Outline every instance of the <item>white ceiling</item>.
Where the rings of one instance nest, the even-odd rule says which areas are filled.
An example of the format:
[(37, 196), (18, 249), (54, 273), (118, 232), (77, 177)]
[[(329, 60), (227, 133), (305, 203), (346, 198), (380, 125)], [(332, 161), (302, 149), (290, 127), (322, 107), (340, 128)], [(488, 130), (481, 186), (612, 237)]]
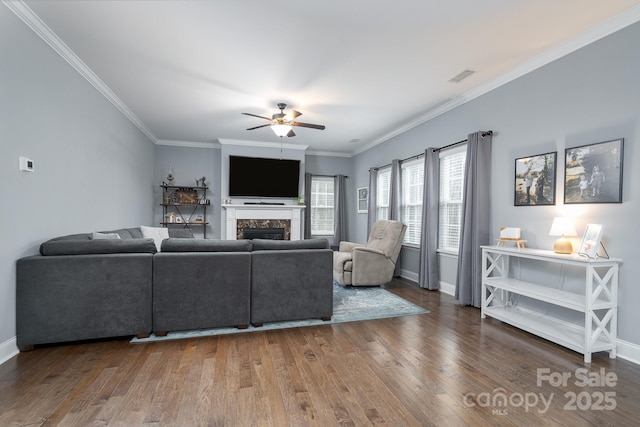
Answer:
[[(303, 113), (299, 121), (326, 125), (326, 131), (295, 127), (297, 136), (285, 142), (308, 145), (311, 152), (339, 155), (355, 154), (581, 46), (640, 19), (639, 0), (327, 0), (101, 1), (28, 0), (11, 5), (54, 46), (158, 144), (176, 141), (214, 144), (219, 138), (273, 142), (280, 141), (268, 127), (250, 131), (245, 129), (267, 122), (241, 113), (246, 112), (271, 117), (280, 101)], [(459, 84), (448, 81), (465, 69), (477, 72)]]

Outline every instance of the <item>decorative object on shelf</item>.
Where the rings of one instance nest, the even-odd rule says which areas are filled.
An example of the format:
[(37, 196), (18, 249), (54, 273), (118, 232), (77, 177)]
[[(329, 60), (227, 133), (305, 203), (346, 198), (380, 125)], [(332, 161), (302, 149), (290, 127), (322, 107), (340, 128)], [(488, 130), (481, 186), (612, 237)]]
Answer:
[(197, 215), (196, 219), (194, 219), (193, 223), (203, 223), (204, 221), (203, 215)]
[(574, 251), (570, 240), (565, 237), (573, 237), (577, 235), (573, 222), (570, 218), (560, 217), (556, 217), (553, 222), (549, 234), (551, 236), (560, 236), (553, 245), (554, 252), (561, 254), (570, 254)]
[(163, 194), (163, 205), (169, 205), (172, 203), (173, 197), (172, 193), (166, 189), (164, 189)]
[(168, 168), (168, 172), (167, 181), (169, 185), (172, 185), (174, 180), (173, 170), (173, 166), (171, 164)]
[(167, 212), (169, 213), (165, 214), (165, 222), (168, 223), (175, 223), (176, 221), (175, 219), (177, 215), (175, 212)]
[(193, 188), (187, 187), (177, 189), (174, 193), (174, 196), (177, 204), (198, 204), (198, 192)]
[[(578, 252), (579, 255), (585, 256), (593, 259), (598, 257), (598, 249), (601, 244), (601, 240), (603, 233), (604, 227), (600, 224), (587, 224), (582, 239)], [(606, 255), (605, 258), (609, 258)]]
[(528, 206), (551, 205), (555, 205), (555, 198), (556, 164), (557, 152), (552, 152), (526, 157), (515, 159), (515, 177), (514, 206)]
[(206, 187), (206, 177), (203, 176), (203, 177), (195, 179), (196, 183), (196, 187)]
[(520, 228), (510, 227), (500, 227), (500, 237), (498, 240), (497, 246), (504, 246), (504, 242), (515, 242), (518, 249), (525, 249), (524, 243), (527, 241), (521, 239), (521, 232)]
[(565, 175), (564, 204), (593, 203), (622, 203), (623, 163), (623, 146), (624, 138), (614, 140), (565, 149)]
[(305, 201), (305, 199), (304, 195), (302, 195), (298, 197), (297, 200), (298, 205), (304, 205)]
[(368, 211), (368, 198), (369, 192), (368, 187), (357, 188), (357, 213), (367, 213)]

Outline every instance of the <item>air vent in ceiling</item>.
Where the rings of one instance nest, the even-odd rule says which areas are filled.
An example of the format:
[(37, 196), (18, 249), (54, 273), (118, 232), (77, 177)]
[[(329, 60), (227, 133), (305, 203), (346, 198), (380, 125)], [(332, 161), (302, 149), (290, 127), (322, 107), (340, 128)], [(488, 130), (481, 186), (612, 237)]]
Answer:
[(476, 72), (468, 69), (461, 72), (457, 75), (450, 79), (449, 82), (458, 83)]
[(350, 143), (357, 143), (361, 140), (357, 138), (355, 138), (347, 142)]

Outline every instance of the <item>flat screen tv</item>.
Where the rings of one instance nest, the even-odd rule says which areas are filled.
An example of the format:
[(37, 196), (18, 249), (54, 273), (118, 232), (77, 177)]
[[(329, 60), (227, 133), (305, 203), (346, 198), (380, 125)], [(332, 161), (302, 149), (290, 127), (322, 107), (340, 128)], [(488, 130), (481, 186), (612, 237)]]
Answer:
[(250, 157), (238, 156), (229, 156), (229, 197), (261, 197), (284, 198), (296, 198), (299, 194), (299, 184), (300, 164), (299, 160)]

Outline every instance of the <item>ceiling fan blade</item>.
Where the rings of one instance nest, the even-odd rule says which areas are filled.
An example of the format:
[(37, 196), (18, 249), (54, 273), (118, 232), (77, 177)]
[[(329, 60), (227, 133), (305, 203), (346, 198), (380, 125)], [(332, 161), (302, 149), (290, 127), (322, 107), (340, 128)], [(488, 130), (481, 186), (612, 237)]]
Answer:
[(257, 115), (249, 113), (241, 113), (241, 114), (255, 117), (260, 118), (271, 121), (273, 119), (266, 117)]
[(322, 125), (312, 124), (300, 122), (291, 122), (290, 124), (293, 126), (297, 126), (311, 128), (315, 129), (324, 130), (326, 126)]
[(288, 137), (292, 137), (296, 136), (296, 135), (293, 130), (290, 130), (287, 134), (286, 136)]
[(302, 115), (303, 114), (295, 110), (291, 110), (290, 112), (286, 114), (285, 119), (290, 120), (292, 120), (296, 118), (297, 117)]
[(249, 128), (246, 130), (252, 130), (264, 127), (270, 126), (273, 124), (263, 124), (265, 125), (256, 126), (256, 127)]

